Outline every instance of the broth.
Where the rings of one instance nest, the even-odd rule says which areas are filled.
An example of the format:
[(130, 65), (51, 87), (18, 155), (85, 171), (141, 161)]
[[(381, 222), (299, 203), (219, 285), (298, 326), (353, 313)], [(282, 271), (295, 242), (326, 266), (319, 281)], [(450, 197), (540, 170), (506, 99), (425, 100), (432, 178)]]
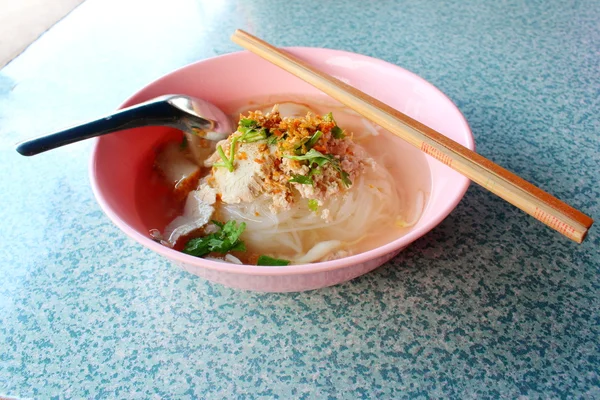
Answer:
[[(386, 169), (394, 176), (399, 196), (401, 215), (398, 220), (390, 219), (388, 226), (383, 226), (367, 235), (364, 239), (352, 244), (350, 250), (353, 255), (370, 250), (397, 239), (411, 230), (425, 208), (431, 188), (431, 176), (428, 163), (423, 153), (406, 142), (363, 118), (350, 110), (328, 98), (306, 97), (291, 95), (279, 95), (249, 100), (242, 99), (231, 103), (223, 110), (237, 122), (240, 112), (262, 109), (277, 103), (292, 102), (306, 105), (320, 116), (333, 111), (337, 124), (348, 132), (354, 132), (354, 141), (365, 149), (375, 162)], [(144, 161), (136, 183), (136, 205), (142, 222), (146, 229), (157, 229), (162, 232), (167, 224), (182, 212), (182, 204), (177, 204), (170, 194), (171, 189), (152, 168), (156, 154), (152, 151)], [(157, 150), (167, 141), (181, 140), (182, 134), (176, 131), (170, 131), (156, 146)], [(217, 210), (215, 216), (218, 220), (221, 213)], [(270, 249), (266, 246), (259, 254)], [(277, 254), (282, 257), (286, 254)]]

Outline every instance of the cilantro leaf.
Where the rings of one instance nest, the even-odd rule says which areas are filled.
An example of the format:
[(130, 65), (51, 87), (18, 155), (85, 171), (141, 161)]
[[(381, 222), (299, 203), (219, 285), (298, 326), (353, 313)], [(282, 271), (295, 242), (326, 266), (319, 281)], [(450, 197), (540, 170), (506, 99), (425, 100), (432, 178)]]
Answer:
[(265, 255), (261, 255), (258, 259), (257, 265), (260, 266), (286, 266), (290, 264), (290, 260), (279, 259), (273, 258)]
[(239, 251), (244, 252), (246, 251), (246, 247), (244, 242), (243, 241), (239, 241), (228, 251)]
[[(283, 157), (296, 160), (307, 160), (311, 169), (309, 176), (310, 177), (315, 174), (319, 173), (319, 167), (323, 167), (326, 163), (331, 163), (334, 168), (339, 172), (342, 181), (348, 188), (352, 183), (348, 176), (348, 175), (341, 167), (338, 159), (330, 155), (325, 155), (314, 149), (310, 149), (305, 155), (284, 155)], [(316, 164), (316, 167), (312, 166)]]
[(339, 167), (339, 171), (341, 178), (342, 182), (344, 183), (346, 187), (348, 187), (352, 185), (352, 181), (349, 178), (349, 177), (348, 173), (347, 173), (340, 168)]
[(244, 232), (246, 225), (243, 221), (238, 227), (236, 221), (232, 220), (226, 223), (222, 228), (221, 232), (233, 243), (237, 242), (240, 236)]
[(336, 139), (343, 139), (345, 136), (342, 129), (338, 126), (337, 125), (333, 127), (331, 131), (332, 132), (332, 136)]
[(224, 254), (230, 251), (245, 251), (246, 249), (244, 242), (239, 240), (240, 236), (246, 228), (245, 221), (238, 225), (236, 221), (232, 220), (224, 224), (217, 221), (211, 221), (220, 228), (220, 230), (203, 237), (192, 239), (187, 242), (183, 250), (184, 253), (199, 257), (206, 255), (212, 252), (220, 253)]
[(254, 120), (247, 118), (242, 118), (241, 120), (240, 118), (239, 125), (241, 127), (250, 128), (254, 128), (258, 127), (258, 122)]
[(211, 252), (209, 245), (209, 240), (202, 238), (198, 238), (196, 239), (192, 239), (187, 242), (183, 250), (184, 253), (199, 257), (201, 257)]
[(332, 128), (331, 133), (332, 131), (332, 136), (336, 139), (343, 139), (345, 136), (342, 129), (338, 126), (333, 116), (332, 112), (330, 112), (322, 117), (323, 121), (330, 122), (334, 122), (336, 125)]
[(313, 182), (312, 178), (308, 176), (298, 175), (292, 175), (294, 176), (287, 181), (291, 183), (296, 183), (313, 185), (314, 182)]
[(307, 160), (311, 163), (317, 163), (320, 167), (326, 163), (331, 161), (331, 156), (327, 156), (318, 151), (314, 149), (310, 149), (306, 154), (302, 155), (283, 155), (283, 157), (295, 160)]

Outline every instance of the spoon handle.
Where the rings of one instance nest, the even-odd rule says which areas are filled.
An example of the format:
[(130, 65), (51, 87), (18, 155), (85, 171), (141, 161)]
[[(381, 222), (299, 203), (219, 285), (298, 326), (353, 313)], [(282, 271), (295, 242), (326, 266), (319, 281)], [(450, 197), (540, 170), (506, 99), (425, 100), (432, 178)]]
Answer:
[(122, 130), (152, 125), (171, 126), (176, 125), (181, 116), (181, 112), (164, 100), (154, 100), (123, 109), (108, 116), (85, 123), (47, 135), (25, 141), (18, 144), (16, 151), (25, 156), (31, 156), (72, 143)]

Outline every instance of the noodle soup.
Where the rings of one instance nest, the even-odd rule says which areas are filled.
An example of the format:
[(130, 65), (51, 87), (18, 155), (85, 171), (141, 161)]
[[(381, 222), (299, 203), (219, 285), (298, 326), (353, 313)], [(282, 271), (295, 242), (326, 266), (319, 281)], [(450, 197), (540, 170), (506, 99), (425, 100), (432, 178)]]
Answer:
[[(169, 132), (157, 147), (157, 153), (149, 154), (146, 167), (136, 182), (136, 197), (141, 219), (157, 240), (178, 250), (185, 250), (192, 239), (210, 236), (226, 241), (225, 229), (231, 233), (243, 225), (244, 229), (236, 240), (244, 246), (235, 245), (224, 253), (203, 251), (202, 257), (227, 262), (266, 265), (298, 264), (330, 260), (364, 252), (403, 236), (417, 222), (426, 205), (431, 183), (429, 167), (424, 155), (418, 150), (342, 106), (315, 99), (300, 99), (293, 96), (279, 96), (233, 104), (227, 111), (237, 123), (240, 115), (260, 109), (265, 116), (274, 104), (279, 104), (281, 113), (295, 113), (301, 116), (307, 109), (318, 117), (305, 140), (302, 149), (277, 159), (288, 164), (294, 160), (299, 171), (311, 172), (288, 177), (288, 182), (296, 180), (284, 198), (282, 207), (276, 207), (277, 199), (283, 196), (275, 190), (256, 190), (254, 195), (238, 199), (228, 193), (227, 186), (211, 183), (210, 178), (237, 185), (244, 180), (245, 176), (230, 175), (227, 151), (218, 156), (213, 144), (205, 144), (184, 151), (201, 154), (200, 159), (213, 159), (211, 166), (199, 168), (198, 180), (190, 179), (195, 189), (218, 187), (209, 220), (218, 221), (218, 226), (210, 223), (195, 227), (192, 222), (198, 220), (197, 204), (180, 198), (172, 183), (165, 179), (165, 168), (155, 168), (166, 146), (182, 146), (181, 133)], [(342, 131), (337, 139), (330, 137), (330, 149), (344, 141), (348, 141), (347, 157), (327, 153), (317, 132), (318, 128), (332, 125), (326, 117), (331, 112), (334, 125)], [(323, 172), (337, 175), (340, 180), (320, 196), (310, 186), (317, 186)], [(234, 144), (232, 156), (241, 173), (249, 144)], [(239, 130), (249, 130), (253, 138), (266, 128), (258, 125), (244, 128), (240, 125)], [(168, 241), (181, 226), (188, 226), (174, 240)], [(315, 164), (307, 155), (318, 153)], [(306, 119), (299, 124), (310, 125)], [(315, 147), (307, 151), (306, 144)], [(206, 193), (198, 195), (206, 200)], [(269, 134), (278, 130), (269, 128)], [(266, 143), (274, 134), (264, 139)], [(192, 218), (186, 217), (195, 212)]]

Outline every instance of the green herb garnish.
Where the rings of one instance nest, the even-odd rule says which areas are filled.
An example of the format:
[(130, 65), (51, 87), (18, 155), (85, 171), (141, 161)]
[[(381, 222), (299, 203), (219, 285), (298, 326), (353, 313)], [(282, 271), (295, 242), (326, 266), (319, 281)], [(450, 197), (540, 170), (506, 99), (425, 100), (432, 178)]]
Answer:
[(311, 149), (304, 155), (284, 155), (283, 157), (295, 160), (301, 161), (305, 160), (309, 162), (309, 168), (311, 169), (309, 177), (320, 172), (318, 172), (319, 168), (328, 163), (330, 163), (340, 174), (341, 180), (348, 188), (352, 183), (348, 177), (348, 175), (341, 167), (338, 160), (334, 157), (330, 155), (325, 155), (315, 149)]
[(343, 139), (345, 136), (342, 129), (338, 126), (337, 125), (333, 127), (331, 131), (332, 132), (332, 136), (336, 139)]
[(308, 176), (298, 175), (294, 175), (288, 182), (292, 183), (296, 183), (313, 185), (314, 182), (313, 182), (312, 178)]
[(290, 264), (289, 260), (273, 258), (265, 255), (261, 255), (258, 259), (257, 266), (286, 266)]
[(329, 162), (334, 158), (331, 156), (325, 155), (318, 151), (314, 149), (310, 149), (306, 154), (302, 155), (283, 155), (283, 157), (295, 160), (301, 161), (305, 160), (309, 161), (310, 166), (314, 163), (321, 166)]
[(272, 135), (268, 137), (267, 142), (268, 145), (275, 145), (277, 142), (279, 138), (275, 135)]
[(342, 182), (348, 187), (352, 185), (352, 181), (349, 179), (349, 175), (338, 166), (337, 169), (340, 174)]
[(257, 121), (250, 119), (246, 118), (242, 118), (239, 122), (238, 127), (238, 131), (243, 134), (238, 138), (242, 142), (249, 143), (267, 139), (269, 135), (268, 129), (264, 128), (259, 125)]
[(342, 129), (338, 126), (332, 114), (332, 112), (329, 112), (329, 113), (323, 116), (323, 120), (327, 122), (334, 122), (336, 125), (332, 128), (331, 133), (332, 131), (332, 136), (336, 139), (343, 139), (345, 136)]
[(318, 201), (314, 199), (310, 199), (308, 202), (308, 206), (309, 210), (314, 211), (312, 212), (317, 212), (318, 208)]
[(240, 128), (237, 130), (243, 133), (239, 138), (240, 142), (250, 143), (259, 141), (267, 139), (268, 133), (265, 128), (256, 129), (250, 128)]
[(307, 151), (308, 147), (306, 145), (310, 138), (306, 137), (300, 140), (293, 145), (295, 149), (294, 152), (297, 155), (301, 155)]
[(245, 251), (246, 249), (244, 242), (238, 239), (246, 227), (245, 221), (238, 225), (236, 221), (232, 220), (224, 224), (217, 221), (211, 221), (221, 229), (218, 232), (212, 233), (206, 236), (189, 240), (184, 247), (183, 252), (194, 256), (201, 257), (212, 252), (221, 253), (223, 254), (232, 251)]
[(313, 147), (318, 141), (319, 139), (323, 134), (324, 133), (318, 130), (315, 133), (306, 144), (306, 147), (309, 149)]
[(239, 125), (241, 127), (250, 128), (254, 128), (258, 127), (258, 122), (254, 120), (246, 118), (242, 118), (241, 120), (240, 118)]
[(225, 154), (223, 148), (219, 145), (217, 148), (217, 152), (223, 162), (215, 163), (212, 165), (216, 167), (221, 167), (228, 168), (229, 172), (233, 172), (234, 168), (235, 154), (238, 137), (234, 137), (231, 141), (229, 159)]

